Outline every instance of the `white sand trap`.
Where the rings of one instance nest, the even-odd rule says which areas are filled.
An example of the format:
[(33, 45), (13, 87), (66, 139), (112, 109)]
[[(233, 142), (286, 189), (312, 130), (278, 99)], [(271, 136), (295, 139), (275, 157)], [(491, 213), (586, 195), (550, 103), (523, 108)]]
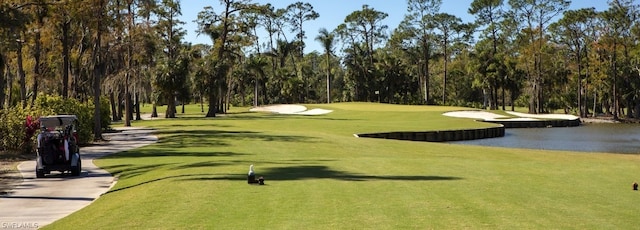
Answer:
[(579, 118), (573, 115), (557, 114), (529, 114), (516, 112), (504, 111), (518, 118), (509, 118), (506, 116), (484, 111), (454, 111), (445, 113), (443, 115), (452, 117), (467, 118), (478, 119), (486, 121), (537, 121), (540, 119), (553, 119), (574, 120)]
[(304, 106), (300, 105), (271, 105), (269, 106), (263, 106), (250, 109), (250, 111), (255, 112), (267, 112), (283, 114), (294, 114), (305, 111), (308, 109)]
[(484, 111), (455, 111), (451, 112), (447, 112), (443, 114), (443, 115), (451, 117), (466, 118), (471, 118), (475, 119), (488, 120), (502, 118), (506, 118), (506, 116), (493, 113)]
[(556, 119), (571, 120), (575, 120), (580, 118), (578, 117), (573, 115), (561, 114), (531, 114), (515, 112), (509, 111), (505, 111), (508, 113), (515, 116), (529, 118), (549, 119)]
[(288, 105), (280, 104), (282, 105), (277, 105), (263, 106), (250, 109), (250, 111), (255, 112), (267, 112), (280, 114), (299, 115), (320, 115), (327, 114), (333, 112), (332, 110), (318, 109), (307, 110), (306, 106), (298, 105)]
[(297, 113), (294, 114), (305, 115), (322, 115), (327, 114), (333, 112), (333, 110), (329, 110), (316, 108), (316, 109), (309, 110)]

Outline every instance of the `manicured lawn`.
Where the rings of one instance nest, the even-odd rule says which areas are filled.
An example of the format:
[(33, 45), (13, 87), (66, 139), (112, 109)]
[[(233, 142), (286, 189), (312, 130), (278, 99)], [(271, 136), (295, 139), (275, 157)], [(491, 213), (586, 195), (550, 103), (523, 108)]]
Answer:
[[(330, 114), (319, 116), (301, 116), (249, 113), (247, 108), (232, 108), (231, 114), (214, 118), (201, 118), (199, 106), (189, 106), (183, 118), (166, 120), (134, 121), (134, 126), (155, 127), (160, 138), (160, 143), (100, 159), (97, 164), (120, 177), (114, 188), (91, 205), (47, 227), (53, 229), (371, 229), (633, 229), (640, 225), (640, 193), (631, 189), (631, 183), (640, 180), (640, 156), (602, 153), (581, 153), (482, 147), (451, 144), (356, 138), (352, 134), (365, 132), (427, 130), (486, 127), (492, 125), (441, 116), (443, 112), (463, 108), (391, 105), (360, 103), (343, 103), (328, 105), (309, 105), (308, 108), (322, 108), (336, 110)], [(255, 164), (256, 175), (265, 177), (267, 186), (246, 185), (246, 174), (250, 164)]]

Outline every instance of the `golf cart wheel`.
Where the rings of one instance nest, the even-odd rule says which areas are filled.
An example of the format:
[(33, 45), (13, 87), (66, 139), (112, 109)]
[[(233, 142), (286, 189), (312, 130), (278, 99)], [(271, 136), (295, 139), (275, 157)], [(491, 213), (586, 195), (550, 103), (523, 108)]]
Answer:
[(80, 176), (81, 172), (81, 162), (79, 158), (78, 160), (78, 162), (77, 166), (72, 166), (71, 169), (72, 176)]
[(45, 175), (44, 171), (39, 169), (36, 169), (36, 178), (43, 178)]

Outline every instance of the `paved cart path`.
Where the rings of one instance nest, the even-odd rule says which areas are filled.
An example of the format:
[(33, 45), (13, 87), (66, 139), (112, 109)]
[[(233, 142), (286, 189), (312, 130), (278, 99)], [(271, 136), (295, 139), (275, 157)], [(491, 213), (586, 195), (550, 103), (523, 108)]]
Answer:
[(122, 132), (105, 134), (103, 136), (110, 141), (95, 145), (81, 148), (82, 172), (80, 176), (74, 177), (67, 175), (62, 175), (58, 172), (53, 172), (44, 178), (35, 178), (35, 160), (22, 162), (18, 165), (18, 169), (22, 175), (23, 181), (11, 190), (6, 195), (0, 196), (0, 229), (32, 229), (42, 227), (66, 216), (90, 204), (102, 194), (108, 191), (115, 183), (114, 177), (106, 171), (94, 165), (93, 160), (110, 154), (148, 145), (156, 142), (158, 138), (152, 135), (152, 130), (141, 128), (125, 128)]

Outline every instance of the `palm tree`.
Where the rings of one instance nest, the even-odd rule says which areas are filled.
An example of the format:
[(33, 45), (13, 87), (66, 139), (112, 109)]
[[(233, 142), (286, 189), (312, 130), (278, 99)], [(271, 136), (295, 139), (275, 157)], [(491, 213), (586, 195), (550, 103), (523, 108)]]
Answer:
[[(296, 50), (296, 42), (288, 42), (284, 40), (277, 40), (277, 48), (268, 52), (264, 53), (270, 57), (277, 58), (279, 61), (279, 67), (281, 68), (285, 68), (286, 64), (286, 59), (290, 56), (292, 52)], [(293, 57), (291, 60), (294, 61)]]
[(326, 72), (327, 76), (327, 101), (328, 105), (331, 101), (330, 94), (330, 71), (331, 73), (330, 61), (332, 53), (334, 41), (334, 34), (329, 32), (324, 28), (320, 28), (318, 36), (316, 36), (315, 40), (321, 43), (325, 51), (326, 60), (327, 68)]
[(266, 60), (259, 56), (251, 56), (247, 62), (245, 63), (246, 67), (249, 71), (253, 73), (254, 77), (254, 99), (253, 106), (256, 107), (258, 106), (258, 87), (260, 82), (265, 80), (264, 79), (266, 75), (264, 69), (268, 64)]

